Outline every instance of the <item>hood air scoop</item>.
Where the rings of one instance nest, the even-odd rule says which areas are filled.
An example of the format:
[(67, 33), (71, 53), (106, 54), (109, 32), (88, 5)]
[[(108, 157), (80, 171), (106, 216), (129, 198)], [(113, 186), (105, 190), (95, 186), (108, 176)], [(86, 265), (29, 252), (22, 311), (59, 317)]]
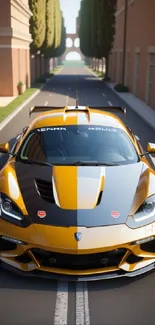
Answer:
[(41, 198), (46, 201), (50, 203), (54, 203), (55, 204), (54, 196), (53, 194), (53, 190), (52, 181), (48, 181), (37, 178), (35, 180), (35, 185), (38, 193)]

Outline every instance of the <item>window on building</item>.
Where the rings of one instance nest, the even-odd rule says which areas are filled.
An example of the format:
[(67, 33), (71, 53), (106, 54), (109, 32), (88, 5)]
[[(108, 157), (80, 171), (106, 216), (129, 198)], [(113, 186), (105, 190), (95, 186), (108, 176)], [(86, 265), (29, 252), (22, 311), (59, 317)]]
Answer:
[(116, 80), (116, 72), (117, 58), (117, 54), (118, 53), (114, 52), (114, 56), (113, 65), (113, 72), (114, 80)]
[(154, 68), (155, 64), (155, 53), (149, 53), (149, 57), (148, 70), (148, 76), (146, 88), (147, 87), (146, 101), (149, 106), (152, 106), (152, 96), (155, 77), (154, 78), (155, 70)]
[(134, 80), (134, 93), (137, 97), (138, 93), (138, 89), (139, 73), (140, 58), (140, 54), (141, 53), (137, 52), (135, 54), (135, 65)]
[(120, 75), (120, 54), (121, 53), (117, 52), (117, 58), (116, 65), (117, 69), (116, 82), (119, 83)]
[(129, 86), (129, 51), (127, 51), (126, 54), (126, 63), (125, 78), (125, 85), (128, 86)]

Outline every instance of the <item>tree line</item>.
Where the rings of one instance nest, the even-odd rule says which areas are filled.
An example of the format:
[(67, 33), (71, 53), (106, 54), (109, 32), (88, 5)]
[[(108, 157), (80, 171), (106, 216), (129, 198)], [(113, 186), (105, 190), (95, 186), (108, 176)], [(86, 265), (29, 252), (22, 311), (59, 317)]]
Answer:
[(117, 0), (82, 0), (78, 18), (79, 20), (79, 28), (80, 48), (83, 55), (89, 58), (101, 59), (105, 58), (106, 66), (106, 77), (108, 77), (109, 60), (109, 56), (112, 49), (115, 35), (115, 15), (117, 4)]
[(30, 20), (30, 32), (32, 36), (32, 42), (30, 46), (31, 53), (36, 54), (38, 51), (46, 57), (49, 58), (62, 56), (66, 48), (66, 31), (64, 23), (64, 20), (60, 6), (59, 0), (29, 0), (29, 6), (32, 13)]

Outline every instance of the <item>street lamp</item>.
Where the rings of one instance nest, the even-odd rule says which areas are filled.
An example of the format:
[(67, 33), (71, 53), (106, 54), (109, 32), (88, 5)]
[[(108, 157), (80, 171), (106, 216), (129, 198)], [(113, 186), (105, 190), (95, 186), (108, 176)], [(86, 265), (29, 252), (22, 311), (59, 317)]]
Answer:
[(122, 77), (122, 85), (124, 85), (125, 79), (125, 74), (126, 58), (126, 46), (127, 30), (127, 14), (128, 4), (128, 0), (124, 0), (125, 2), (124, 17), (124, 31), (123, 46), (123, 62)]

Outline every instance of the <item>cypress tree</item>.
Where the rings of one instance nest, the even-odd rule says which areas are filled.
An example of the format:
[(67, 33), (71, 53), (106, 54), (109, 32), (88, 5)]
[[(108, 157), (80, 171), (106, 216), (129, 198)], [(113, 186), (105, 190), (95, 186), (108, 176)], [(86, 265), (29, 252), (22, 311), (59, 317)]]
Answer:
[(52, 46), (49, 46), (51, 47), (45, 49), (44, 52), (45, 57), (51, 58), (53, 57), (57, 57), (56, 52), (57, 54), (56, 49), (59, 48), (59, 47), (61, 43), (62, 27), (62, 13), (61, 13), (59, 0), (52, 0), (53, 2), (53, 32), (54, 30), (53, 42)]
[(90, 0), (82, 0), (81, 3), (80, 11), (79, 12), (79, 31), (80, 45), (80, 49), (84, 56), (91, 57), (91, 33), (90, 29), (91, 19), (91, 11)]
[(66, 29), (64, 25), (64, 19), (62, 15), (62, 12), (61, 15), (61, 29), (60, 44), (57, 48), (53, 49), (52, 53), (52, 57), (58, 57), (62, 56), (66, 49)]
[(48, 48), (52, 46), (54, 41), (54, 0), (46, 0), (46, 35), (44, 44), (46, 48)]
[(56, 48), (60, 45), (61, 37), (61, 16), (60, 5), (59, 0), (55, 0), (55, 8), (54, 15), (55, 33), (54, 44), (54, 48)]
[(113, 47), (113, 45), (115, 34), (115, 15), (117, 4), (117, 0), (99, 0), (99, 10), (100, 14), (99, 19), (99, 24), (98, 41), (100, 49), (101, 56), (105, 58), (106, 62), (106, 76), (104, 77), (108, 78), (109, 66), (109, 56)]
[(45, 23), (45, 16), (46, 0), (29, 0), (29, 6), (31, 11), (33, 15), (30, 18), (30, 31), (33, 40), (31, 44), (31, 51), (35, 53), (37, 50), (41, 48), (45, 39), (46, 24)]

